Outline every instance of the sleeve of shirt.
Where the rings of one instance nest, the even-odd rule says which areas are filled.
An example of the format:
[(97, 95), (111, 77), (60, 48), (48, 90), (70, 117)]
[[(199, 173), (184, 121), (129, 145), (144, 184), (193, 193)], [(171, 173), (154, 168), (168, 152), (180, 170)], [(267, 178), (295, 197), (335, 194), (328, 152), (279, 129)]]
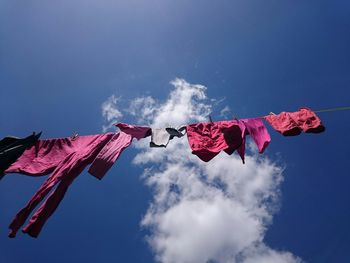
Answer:
[(97, 156), (89, 168), (88, 172), (96, 178), (101, 180), (119, 157), (122, 152), (131, 144), (133, 137), (129, 134), (121, 132), (114, 135), (110, 141), (106, 144)]
[(97, 156), (91, 165), (88, 171), (89, 173), (99, 179), (102, 179), (115, 162), (119, 157), (122, 152), (132, 143), (132, 138), (140, 139), (149, 136), (151, 133), (151, 128), (142, 126), (136, 126), (123, 123), (114, 124), (122, 131), (118, 133), (108, 142)]

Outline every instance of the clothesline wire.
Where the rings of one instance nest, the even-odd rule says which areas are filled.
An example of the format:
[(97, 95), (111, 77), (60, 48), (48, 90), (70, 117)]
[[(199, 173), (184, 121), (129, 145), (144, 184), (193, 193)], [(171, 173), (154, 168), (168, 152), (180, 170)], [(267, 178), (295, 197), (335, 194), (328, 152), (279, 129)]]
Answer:
[[(314, 111), (313, 112), (317, 113), (330, 112), (341, 111), (346, 110), (350, 110), (350, 106), (346, 107), (339, 107), (324, 109), (322, 109)], [(264, 118), (270, 115), (264, 115), (257, 118)], [(270, 112), (270, 114), (274, 114), (276, 113)]]
[(328, 112), (340, 111), (345, 110), (350, 110), (350, 107), (338, 107), (334, 108), (323, 109), (315, 111), (314, 110), (315, 113)]

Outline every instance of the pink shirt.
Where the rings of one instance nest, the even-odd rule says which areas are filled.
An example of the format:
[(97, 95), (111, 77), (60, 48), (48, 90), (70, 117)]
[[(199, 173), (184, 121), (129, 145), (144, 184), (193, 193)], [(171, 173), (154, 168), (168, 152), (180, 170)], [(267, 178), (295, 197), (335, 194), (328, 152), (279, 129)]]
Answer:
[(56, 139), (40, 140), (30, 148), (25, 151), (22, 156), (5, 171), (7, 173), (20, 173), (32, 176), (41, 176), (51, 174), (38, 190), (25, 207), (20, 210), (10, 225), (10, 231), (9, 236), (14, 237), (19, 229), (24, 223), (36, 206), (41, 202), (49, 195), (37, 210), (22, 231), (33, 237), (37, 237), (48, 218), (51, 216), (63, 198), (68, 188), (79, 174), (91, 163), (89, 173), (100, 179), (104, 176), (122, 152), (125, 149), (130, 145), (134, 137), (133, 128), (135, 128), (135, 137), (139, 139), (146, 136), (150, 133), (150, 128), (136, 126), (126, 125), (122, 128), (128, 128), (128, 133), (121, 132), (116, 134), (110, 133), (87, 136), (79, 136), (75, 139), (69, 138), (60, 138)]

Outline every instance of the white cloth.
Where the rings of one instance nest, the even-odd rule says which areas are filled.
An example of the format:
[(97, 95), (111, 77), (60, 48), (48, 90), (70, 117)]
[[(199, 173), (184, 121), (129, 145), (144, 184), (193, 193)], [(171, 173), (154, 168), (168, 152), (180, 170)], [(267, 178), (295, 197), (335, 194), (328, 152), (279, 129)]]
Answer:
[(169, 141), (175, 137), (181, 137), (185, 135), (181, 132), (185, 131), (185, 127), (185, 126), (182, 126), (178, 129), (170, 127), (164, 128), (158, 128), (152, 129), (150, 147), (165, 147), (168, 145)]

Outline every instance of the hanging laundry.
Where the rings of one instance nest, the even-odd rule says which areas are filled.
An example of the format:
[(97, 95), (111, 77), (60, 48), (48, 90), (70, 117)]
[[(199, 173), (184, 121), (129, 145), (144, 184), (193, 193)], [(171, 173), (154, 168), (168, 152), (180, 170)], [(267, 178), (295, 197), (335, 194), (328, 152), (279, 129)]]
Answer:
[(57, 184), (57, 186), (36, 211), (28, 223), (21, 231), (33, 237), (37, 237), (45, 223), (54, 212), (63, 198), (68, 188), (83, 170), (91, 163), (89, 173), (100, 180), (120, 155), (124, 149), (130, 145), (133, 138), (139, 139), (146, 136), (150, 133), (150, 128), (134, 126), (128, 125), (128, 133), (121, 132), (116, 134), (110, 133), (86, 136), (79, 136), (73, 139), (71, 137), (65, 138), (41, 140), (37, 141), (33, 146), (25, 151), (22, 156), (5, 171), (7, 173), (19, 173), (34, 176), (41, 176), (51, 174), (24, 208), (20, 210), (10, 225), (10, 230), (9, 237), (15, 237), (16, 233), (39, 203), (43, 200)]
[(170, 127), (164, 128), (158, 128), (152, 129), (150, 147), (165, 147), (168, 145), (169, 141), (173, 139), (175, 137), (180, 137), (184, 136), (183, 130), (184, 132), (186, 128), (187, 127), (183, 126), (179, 128), (178, 129)]
[(101, 179), (113, 164), (119, 156), (123, 150), (127, 148), (131, 143), (133, 138), (136, 138), (138, 140), (147, 137), (151, 135), (151, 128), (143, 126), (135, 126), (123, 123), (114, 124), (121, 130), (119, 137), (114, 137), (111, 141), (107, 143), (106, 147), (98, 154), (93, 163), (90, 167), (88, 172), (92, 175), (99, 179)]
[(250, 135), (255, 143), (257, 147), (260, 154), (262, 154), (265, 150), (271, 141), (271, 138), (269, 133), (262, 120), (262, 118), (250, 118), (248, 119), (244, 119), (238, 120), (242, 122), (243, 122), (245, 130), (243, 140), (241, 147), (237, 150), (240, 155), (242, 159), (243, 163), (245, 163), (245, 145), (246, 139), (245, 135)]
[(277, 131), (281, 133), (282, 135), (287, 136), (294, 136), (299, 135), (302, 131), (306, 133), (320, 133), (326, 130), (322, 123), (320, 119), (313, 111), (305, 107), (303, 107), (298, 110), (300, 111), (292, 112), (282, 112), (277, 115), (272, 114), (265, 116), (265, 120)]
[(41, 136), (41, 132), (37, 134), (34, 133), (31, 135), (24, 138), (10, 137), (6, 137), (1, 140), (0, 141), (0, 179), (5, 175), (4, 172), (7, 168), (19, 158), (27, 148), (31, 147), (39, 138)]
[(236, 149), (244, 164), (245, 146), (245, 136), (250, 133), (258, 148), (260, 153), (262, 153), (268, 145), (271, 139), (269, 134), (261, 119), (259, 117), (254, 119), (235, 120), (214, 122), (191, 124), (186, 127), (188, 140), (193, 154), (197, 155), (203, 161), (208, 162), (223, 150), (230, 156)]
[(136, 126), (124, 123), (118, 123), (114, 125), (116, 126), (123, 132), (130, 135), (134, 138), (139, 139), (147, 137), (151, 135), (151, 129), (150, 127), (142, 126)]

